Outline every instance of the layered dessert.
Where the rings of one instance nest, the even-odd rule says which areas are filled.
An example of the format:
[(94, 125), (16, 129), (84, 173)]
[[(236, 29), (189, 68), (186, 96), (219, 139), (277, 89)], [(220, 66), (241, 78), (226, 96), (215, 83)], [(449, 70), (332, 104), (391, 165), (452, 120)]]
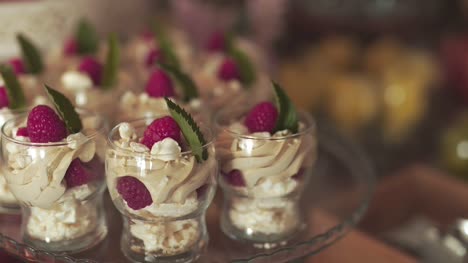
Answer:
[(189, 44), (191, 43), (185, 34), (181, 31), (174, 28), (168, 28), (164, 29), (158, 28), (157, 29), (147, 30), (132, 38), (129, 42), (125, 49), (125, 55), (126, 63), (131, 66), (132, 73), (136, 76), (137, 80), (144, 83), (155, 68), (158, 62), (173, 63), (173, 59), (178, 61), (174, 63), (179, 64), (184, 71), (189, 71), (195, 66), (194, 52), (193, 47)]
[(277, 87), (277, 94), (280, 105), (275, 105), (269, 101), (259, 103), (246, 112), (240, 111), (229, 116), (219, 115), (217, 122), (220, 129), (217, 142), (217, 151), (221, 165), (221, 174), (220, 183), (225, 193), (225, 207), (222, 222), (223, 231), (231, 237), (251, 240), (257, 242), (274, 242), (283, 240), (299, 230), (302, 224), (301, 214), (298, 205), (298, 200), (307, 178), (309, 168), (313, 165), (316, 154), (316, 142), (313, 123), (306, 114), (298, 115), (286, 95)]
[(124, 71), (120, 69), (119, 49), (116, 36), (109, 37), (106, 59), (102, 63), (97, 57), (91, 56), (85, 56), (80, 59), (78, 64), (72, 65), (61, 75), (60, 79), (62, 90), (68, 97), (73, 98), (74, 104), (79, 107), (86, 108), (103, 114), (112, 122), (117, 109), (115, 106), (116, 101), (121, 97), (123, 93), (132, 87), (130, 76)]
[(211, 140), (208, 130), (201, 131), (193, 119), (185, 111), (166, 98), (170, 114), (156, 119), (148, 118), (135, 121), (122, 123), (113, 129), (109, 137), (110, 145), (106, 158), (106, 174), (109, 191), (115, 205), (124, 217), (124, 233), (122, 239), (122, 249), (126, 256), (135, 261), (153, 262), (159, 260), (177, 259), (187, 262), (196, 259), (208, 240), (204, 218), (205, 211), (213, 197), (216, 186), (217, 163), (214, 153), (214, 145), (204, 139)]
[(55, 106), (55, 110), (46, 105), (39, 105), (33, 108), (28, 114), (12, 119), (5, 124), (2, 133), (3, 158), (5, 175), (8, 187), (20, 203), (23, 209), (23, 239), (38, 248), (53, 251), (64, 251), (75, 252), (89, 247), (103, 239), (107, 232), (101, 204), (102, 194), (105, 188), (104, 184), (102, 154), (97, 150), (105, 147), (102, 133), (105, 128), (105, 123), (101, 117), (89, 114), (78, 115), (71, 104), (63, 95), (48, 87), (47, 91)]
[(228, 40), (215, 38), (208, 47), (211, 52), (205, 53), (200, 60), (200, 66), (193, 70), (194, 78), (200, 88), (200, 91), (203, 97), (215, 111), (225, 107), (236, 107), (239, 105), (244, 105), (252, 100), (259, 101), (267, 99), (270, 94), (268, 87), (268, 79), (264, 73), (260, 70), (261, 66), (253, 61), (251, 57), (241, 48), (239, 47), (234, 39)]
[[(209, 117), (206, 108), (202, 107), (202, 102), (198, 97), (198, 90), (189, 76), (178, 69), (170, 68), (177, 71), (175, 75), (168, 71), (161, 68), (155, 68), (151, 74), (145, 86), (145, 91), (139, 94), (132, 91), (127, 91), (122, 97), (119, 106), (118, 121), (124, 121), (151, 116), (156, 117), (166, 116), (170, 113), (164, 97), (168, 97), (182, 105), (188, 112), (192, 114), (196, 121), (207, 123), (209, 122)], [(179, 74), (183, 74), (185, 78), (181, 79)]]

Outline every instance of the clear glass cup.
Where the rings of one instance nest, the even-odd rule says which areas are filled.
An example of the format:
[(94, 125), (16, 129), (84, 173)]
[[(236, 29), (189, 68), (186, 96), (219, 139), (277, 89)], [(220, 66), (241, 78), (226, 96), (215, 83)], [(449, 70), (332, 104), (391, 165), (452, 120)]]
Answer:
[[(114, 204), (123, 216), (124, 226), (121, 242), (121, 248), (123, 252), (130, 260), (138, 262), (191, 262), (197, 259), (207, 246), (208, 240), (205, 218), (205, 213), (213, 198), (216, 188), (216, 178), (218, 171), (218, 167), (214, 149), (213, 137), (208, 129), (201, 129), (208, 143), (202, 147), (208, 152), (208, 159), (198, 164), (192, 151), (184, 151), (173, 161), (163, 161), (165, 155), (152, 155), (147, 152), (134, 152), (119, 141), (119, 130), (123, 124), (119, 124), (111, 130), (108, 139), (109, 146), (106, 157), (106, 175), (109, 191)], [(132, 209), (119, 193), (118, 187), (119, 181), (129, 177), (142, 183), (148, 191), (151, 197), (151, 204), (141, 208)], [(146, 128), (152, 121), (154, 116), (128, 122), (134, 128), (138, 139), (142, 136)]]
[[(3, 170), (0, 170), (0, 213), (20, 213), (20, 207), (18, 202), (14, 196), (9, 189), (4, 175)], [(3, 126), (4, 123), (9, 120), (26, 112), (27, 108), (15, 110), (12, 110), (8, 108), (0, 109), (0, 126)], [(0, 164), (3, 168), (3, 163)]]
[[(58, 252), (75, 253), (90, 248), (104, 239), (107, 233), (107, 228), (102, 201), (103, 193), (105, 189), (103, 156), (106, 143), (105, 138), (107, 123), (101, 116), (79, 110), (84, 128), (82, 132), (70, 135), (64, 141), (51, 143), (34, 143), (23, 140), (13, 135), (16, 128), (25, 126), (28, 114), (23, 114), (6, 122), (2, 129), (2, 167), (9, 188), (21, 205), (22, 215), (22, 237), (25, 243), (42, 250)], [(69, 174), (79, 174), (78, 178), (66, 174), (71, 165), (74, 167)]]
[(221, 221), (221, 227), (224, 233), (231, 238), (252, 243), (257, 247), (270, 248), (288, 241), (304, 227), (303, 213), (299, 208), (299, 201), (305, 185), (310, 175), (311, 168), (314, 164), (317, 153), (316, 131), (314, 122), (308, 113), (301, 112), (299, 116), (300, 125), (299, 132), (294, 134), (279, 132), (272, 136), (258, 133), (249, 134), (246, 130), (242, 131), (239, 124), (247, 113), (245, 110), (221, 112), (216, 118), (217, 136), (216, 149), (220, 163), (221, 174), (219, 182), (224, 194), (224, 200)]

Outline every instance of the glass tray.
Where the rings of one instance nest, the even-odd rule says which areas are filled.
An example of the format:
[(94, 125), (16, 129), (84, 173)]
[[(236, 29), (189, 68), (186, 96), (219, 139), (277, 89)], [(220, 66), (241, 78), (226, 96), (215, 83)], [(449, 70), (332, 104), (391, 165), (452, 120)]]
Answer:
[[(208, 263), (213, 262), (287, 262), (318, 253), (338, 240), (343, 236), (360, 220), (366, 209), (371, 197), (374, 180), (372, 169), (363, 154), (353, 145), (331, 131), (322, 129), (319, 133), (319, 157), (316, 166), (302, 200), (302, 206), (307, 216), (307, 228), (282, 247), (266, 250), (258, 249), (248, 245), (231, 240), (222, 233), (219, 226), (219, 216), (222, 199), (222, 195), (219, 191), (207, 213), (207, 221), (210, 238), (208, 250), (199, 261)], [(120, 237), (122, 226), (120, 215), (114, 208), (107, 194), (106, 207), (109, 226), (109, 233), (106, 239), (93, 249), (74, 255), (63, 255), (40, 251), (22, 244), (20, 226), (21, 217), (17, 215), (0, 215), (0, 247), (13, 255), (25, 260), (32, 260), (38, 262), (105, 262), (120, 263), (128, 262), (120, 250)], [(326, 218), (331, 220), (322, 220)]]

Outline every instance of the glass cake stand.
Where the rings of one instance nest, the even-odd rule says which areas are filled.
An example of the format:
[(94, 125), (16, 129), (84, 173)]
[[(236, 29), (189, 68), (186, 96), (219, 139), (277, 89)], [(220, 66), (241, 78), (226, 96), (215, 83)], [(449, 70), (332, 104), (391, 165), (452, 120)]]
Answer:
[[(256, 248), (247, 244), (231, 240), (222, 233), (219, 224), (219, 216), (221, 208), (222, 195), (219, 191), (207, 213), (207, 220), (210, 242), (207, 251), (201, 258), (199, 262), (288, 262), (316, 254), (333, 244), (346, 234), (362, 217), (370, 200), (374, 183), (374, 174), (367, 160), (357, 147), (330, 130), (321, 129), (318, 133), (319, 139), (319, 157), (315, 168), (302, 200), (302, 206), (306, 215), (307, 228), (283, 246), (274, 248), (268, 250)], [(75, 255), (68, 255), (56, 254), (37, 250), (21, 243), (21, 217), (17, 215), (0, 215), (0, 247), (9, 253), (24, 260), (31, 260), (37, 262), (110, 262), (114, 263), (127, 262), (120, 250), (120, 237), (122, 226), (120, 215), (114, 208), (108, 197), (106, 203), (107, 217), (109, 225), (109, 236), (95, 248)]]

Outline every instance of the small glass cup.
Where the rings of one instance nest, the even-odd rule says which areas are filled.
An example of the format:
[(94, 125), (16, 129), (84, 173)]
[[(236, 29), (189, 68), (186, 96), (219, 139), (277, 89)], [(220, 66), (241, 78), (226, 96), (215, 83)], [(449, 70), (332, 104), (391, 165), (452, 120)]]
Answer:
[[(56, 252), (75, 253), (89, 248), (97, 244), (104, 239), (107, 233), (107, 228), (102, 201), (103, 193), (105, 189), (103, 155), (106, 141), (104, 135), (107, 129), (107, 123), (103, 118), (95, 114), (79, 111), (84, 128), (80, 133), (69, 135), (65, 141), (50, 143), (34, 143), (22, 140), (13, 134), (16, 128), (25, 126), (28, 114), (23, 114), (6, 122), (2, 129), (2, 152), (3, 170), (8, 186), (21, 205), (22, 213), (22, 237), (25, 243), (39, 249)], [(67, 176), (67, 172), (71, 165), (76, 165), (72, 174), (79, 174), (79, 179), (74, 180)]]
[[(192, 151), (182, 152), (177, 159), (169, 161), (163, 161), (165, 155), (152, 155), (147, 152), (134, 152), (119, 141), (119, 130), (123, 124), (119, 124), (111, 130), (108, 139), (109, 146), (106, 157), (106, 175), (109, 191), (114, 204), (123, 216), (124, 226), (121, 241), (121, 248), (126, 257), (135, 262), (191, 262), (196, 260), (207, 246), (208, 240), (205, 218), (205, 213), (213, 198), (216, 189), (217, 163), (214, 150), (213, 137), (208, 129), (201, 129), (208, 142), (202, 148), (208, 152), (208, 159), (201, 163), (197, 162)], [(130, 177), (143, 184), (151, 196), (151, 204), (139, 209), (130, 208), (128, 204), (119, 193), (118, 186), (119, 180)], [(138, 138), (142, 136), (146, 128), (152, 121), (154, 116), (128, 122), (133, 127)]]
[[(18, 202), (14, 196), (9, 189), (4, 175), (4, 171), (0, 169), (0, 212), (5, 213), (15, 214), (16, 213), (20, 213), (20, 207)], [(2, 108), (4, 109), (0, 109), (0, 126), (2, 126), (5, 122), (26, 112), (27, 108), (20, 109), (16, 110), (11, 110), (7, 108)], [(3, 168), (3, 163), (0, 164)]]
[(257, 247), (270, 248), (288, 241), (305, 226), (303, 216), (299, 206), (300, 198), (309, 176), (310, 170), (316, 159), (316, 146), (315, 125), (310, 115), (304, 112), (300, 113), (299, 132), (294, 134), (281, 131), (274, 134), (258, 133), (249, 134), (244, 126), (238, 124), (248, 112), (243, 111), (224, 111), (215, 118), (218, 135), (216, 146), (217, 153), (220, 160), (220, 168), (221, 174), (219, 182), (224, 194), (224, 203), (221, 218), (221, 227), (223, 232), (231, 238), (252, 243)]

